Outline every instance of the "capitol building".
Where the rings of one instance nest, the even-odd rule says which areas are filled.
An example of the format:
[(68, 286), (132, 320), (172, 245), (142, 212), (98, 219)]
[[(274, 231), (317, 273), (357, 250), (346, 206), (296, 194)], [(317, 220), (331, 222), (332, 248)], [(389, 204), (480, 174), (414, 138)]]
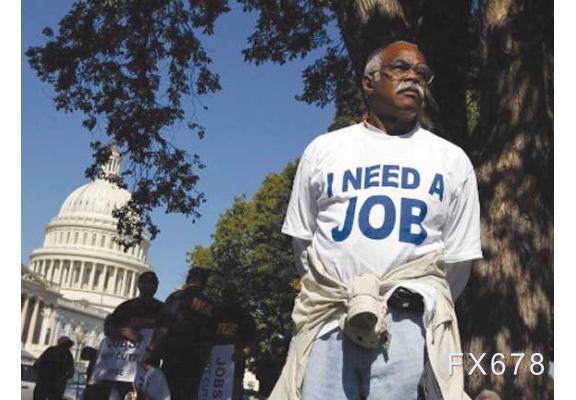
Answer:
[[(112, 215), (113, 210), (122, 206), (130, 199), (130, 193), (103, 179), (97, 179), (76, 189), (65, 199), (58, 213), (46, 226), (43, 244), (29, 255), (29, 266), (21, 265), (21, 340), (23, 357), (37, 358), (47, 346), (54, 345), (59, 336), (67, 335), (81, 347), (88, 346), (97, 348), (103, 336), (103, 323), (105, 318), (118, 304), (137, 295), (137, 281), (140, 274), (152, 268), (146, 256), (151, 242), (145, 238), (140, 244), (125, 251), (115, 241), (117, 221)], [(121, 161), (118, 153), (115, 149), (104, 170), (108, 174), (119, 174)]]

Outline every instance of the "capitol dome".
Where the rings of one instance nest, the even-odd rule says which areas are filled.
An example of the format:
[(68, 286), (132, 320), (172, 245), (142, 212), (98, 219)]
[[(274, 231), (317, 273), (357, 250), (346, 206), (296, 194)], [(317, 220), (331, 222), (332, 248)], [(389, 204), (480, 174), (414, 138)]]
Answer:
[(99, 179), (82, 186), (73, 191), (65, 200), (58, 214), (59, 217), (93, 213), (111, 217), (114, 209), (123, 206), (130, 198), (130, 194), (127, 190), (119, 188), (110, 182)]
[[(70, 300), (83, 300), (94, 306), (110, 312), (121, 302), (137, 295), (137, 280), (139, 275), (151, 268), (146, 256), (151, 242), (146, 238), (139, 244), (126, 251), (113, 240), (117, 235), (117, 220), (112, 215), (114, 209), (121, 207), (129, 201), (131, 194), (127, 191), (104, 179), (97, 179), (76, 189), (65, 199), (58, 213), (47, 226), (43, 246), (33, 251), (30, 257), (30, 268), (41, 275), (51, 284), (57, 287), (64, 297)], [(120, 156), (115, 149), (109, 161), (103, 169), (105, 173), (118, 175), (120, 170)]]

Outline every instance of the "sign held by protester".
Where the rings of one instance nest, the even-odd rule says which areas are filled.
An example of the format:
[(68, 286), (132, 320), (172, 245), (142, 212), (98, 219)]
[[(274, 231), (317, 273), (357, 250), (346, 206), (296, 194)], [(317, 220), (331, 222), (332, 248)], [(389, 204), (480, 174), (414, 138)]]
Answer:
[(140, 332), (142, 339), (139, 343), (134, 343), (127, 340), (116, 340), (109, 338), (103, 339), (98, 351), (94, 368), (90, 382), (96, 382), (106, 380), (124, 382), (134, 382), (137, 373), (138, 361), (144, 353), (146, 348), (150, 343), (153, 331), (152, 329), (142, 329)]
[(151, 400), (170, 400), (171, 397), (169, 388), (165, 378), (161, 370), (157, 368), (149, 366), (137, 365), (137, 371), (134, 383), (134, 387), (141, 393), (145, 394), (145, 398)]
[(234, 345), (220, 345), (212, 347), (211, 356), (205, 368), (200, 384), (198, 396), (198, 400), (230, 400), (232, 397), (234, 378), (234, 369), (235, 367), (233, 358), (234, 354)]

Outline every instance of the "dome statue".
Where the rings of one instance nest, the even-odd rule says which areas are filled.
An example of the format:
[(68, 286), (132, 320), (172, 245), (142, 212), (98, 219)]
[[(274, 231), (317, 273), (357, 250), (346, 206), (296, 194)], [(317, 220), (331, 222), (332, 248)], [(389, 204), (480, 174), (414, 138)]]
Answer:
[[(137, 279), (140, 274), (152, 268), (146, 257), (151, 242), (146, 238), (138, 245), (132, 247), (126, 251), (113, 240), (117, 235), (117, 219), (113, 217), (113, 211), (129, 201), (131, 194), (126, 190), (118, 187), (113, 183), (98, 177), (91, 182), (77, 188), (65, 199), (58, 213), (46, 227), (44, 243), (42, 247), (33, 251), (30, 256), (30, 268), (45, 278), (47, 282), (55, 286), (64, 297), (70, 300), (85, 300), (88, 304), (111, 312), (115, 306), (127, 299), (137, 295)], [(114, 146), (109, 162), (103, 167), (103, 173), (119, 175), (121, 162), (118, 151)]]

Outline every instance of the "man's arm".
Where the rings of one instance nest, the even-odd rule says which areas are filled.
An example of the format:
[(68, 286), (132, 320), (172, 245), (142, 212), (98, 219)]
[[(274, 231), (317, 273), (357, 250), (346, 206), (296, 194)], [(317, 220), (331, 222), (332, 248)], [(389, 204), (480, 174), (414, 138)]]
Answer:
[(465, 165), (460, 170), (469, 169), (462, 183), (458, 187), (448, 207), (448, 214), (443, 235), (443, 239), (445, 246), (445, 259), (447, 267), (447, 277), (454, 301), (461, 295), (470, 276), (472, 260), (482, 258), (480, 234), (480, 207), (476, 176), (471, 163), (467, 157), (463, 160)]
[(164, 344), (165, 339), (177, 318), (179, 304), (181, 293), (180, 291), (170, 294), (163, 305), (157, 320), (157, 323), (152, 335), (150, 342), (140, 360), (140, 363), (147, 365), (151, 363), (160, 356), (161, 350)]
[(460, 296), (464, 289), (470, 277), (472, 261), (466, 260), (468, 261), (464, 261), (446, 264), (447, 270), (447, 278), (450, 288), (453, 300), (454, 302)]
[(65, 376), (66, 380), (70, 379), (74, 376), (75, 368), (74, 360), (72, 355), (68, 350), (67, 355)]

